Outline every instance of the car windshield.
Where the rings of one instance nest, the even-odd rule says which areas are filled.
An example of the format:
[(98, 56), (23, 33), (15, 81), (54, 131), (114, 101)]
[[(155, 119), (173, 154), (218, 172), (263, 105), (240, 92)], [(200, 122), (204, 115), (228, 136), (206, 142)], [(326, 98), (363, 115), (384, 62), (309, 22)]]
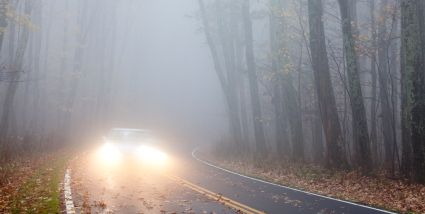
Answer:
[(122, 129), (124, 130), (111, 130), (109, 134), (108, 135), (108, 139), (112, 140), (123, 141), (136, 141), (145, 140), (151, 138), (152, 136), (150, 132), (151, 131), (135, 130), (126, 130)]

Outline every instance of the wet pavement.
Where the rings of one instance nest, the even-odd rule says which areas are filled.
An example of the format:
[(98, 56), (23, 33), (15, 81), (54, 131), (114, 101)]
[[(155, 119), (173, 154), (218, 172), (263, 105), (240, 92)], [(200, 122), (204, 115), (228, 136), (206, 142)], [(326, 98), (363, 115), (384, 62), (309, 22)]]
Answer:
[[(86, 153), (76, 158), (70, 165), (72, 172), (72, 188), (75, 207), (78, 213), (215, 213), (219, 214), (234, 213), (244, 213), (220, 199), (224, 198), (229, 199), (234, 204), (254, 211), (245, 213), (275, 213), (279, 214), (290, 213), (343, 213), (347, 214), (352, 213), (378, 214), (390, 212), (320, 196), (248, 178), (222, 170), (194, 158), (189, 150), (168, 151), (169, 158), (166, 164), (154, 165), (143, 164), (133, 159), (124, 160), (113, 163), (107, 163), (98, 159), (96, 152)], [(215, 199), (207, 195), (205, 191), (211, 192), (219, 197)], [(170, 179), (170, 177), (177, 177), (177, 179)], [(198, 190), (202, 188), (204, 192)]]
[(235, 211), (227, 207), (222, 204), (184, 186), (177, 181), (168, 178), (169, 173), (173, 171), (164, 166), (148, 166), (137, 162), (137, 160), (122, 160), (118, 163), (104, 163), (97, 157), (96, 152), (92, 152), (83, 154), (73, 160), (70, 166), (71, 170), (72, 184), (72, 194), (76, 211), (78, 213), (188, 213), (236, 213)]

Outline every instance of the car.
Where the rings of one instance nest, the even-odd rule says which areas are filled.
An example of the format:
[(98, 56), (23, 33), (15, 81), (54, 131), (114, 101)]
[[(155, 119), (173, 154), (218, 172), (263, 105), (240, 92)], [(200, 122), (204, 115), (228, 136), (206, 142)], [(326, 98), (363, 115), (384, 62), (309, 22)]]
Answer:
[(149, 164), (162, 164), (166, 161), (167, 157), (166, 153), (162, 151), (159, 147), (158, 139), (151, 130), (145, 129), (119, 128), (112, 128), (109, 132), (103, 139), (103, 145), (100, 150), (100, 155), (102, 159), (106, 162), (116, 163), (124, 159), (136, 159), (144, 163)]

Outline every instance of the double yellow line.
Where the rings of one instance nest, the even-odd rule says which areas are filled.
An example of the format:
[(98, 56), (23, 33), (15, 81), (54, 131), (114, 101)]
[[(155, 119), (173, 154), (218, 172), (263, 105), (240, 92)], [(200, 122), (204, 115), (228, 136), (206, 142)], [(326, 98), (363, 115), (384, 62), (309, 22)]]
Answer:
[(190, 182), (179, 177), (172, 175), (167, 175), (168, 178), (177, 182), (193, 190), (206, 196), (211, 199), (219, 202), (225, 205), (234, 209), (239, 213), (252, 214), (265, 214), (265, 212), (260, 211), (246, 205), (240, 203), (224, 196), (218, 193), (213, 192), (206, 189)]

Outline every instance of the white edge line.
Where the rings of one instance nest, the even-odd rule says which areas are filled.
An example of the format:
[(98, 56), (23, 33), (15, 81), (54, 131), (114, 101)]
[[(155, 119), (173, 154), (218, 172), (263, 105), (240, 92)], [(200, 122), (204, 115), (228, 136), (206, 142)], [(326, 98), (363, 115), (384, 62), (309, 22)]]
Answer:
[(67, 169), (65, 174), (64, 181), (64, 197), (66, 210), (66, 214), (76, 214), (75, 209), (72, 197), (71, 188), (71, 170), (69, 169)]
[(207, 161), (205, 161), (197, 157), (195, 154), (198, 150), (198, 148), (194, 148), (192, 152), (192, 157), (198, 161), (211, 167), (222, 170), (223, 171), (249, 179), (263, 183), (275, 186), (282, 188), (289, 189), (294, 191), (303, 193), (327, 199), (345, 203), (352, 205), (366, 208), (378, 211), (385, 213), (395, 214), (397, 213), (393, 212), (368, 206), (359, 204), (352, 202), (338, 199), (334, 198), (305, 191), (297, 189), (282, 185), (266, 181), (248, 176), (240, 174), (218, 166), (216, 166)]

